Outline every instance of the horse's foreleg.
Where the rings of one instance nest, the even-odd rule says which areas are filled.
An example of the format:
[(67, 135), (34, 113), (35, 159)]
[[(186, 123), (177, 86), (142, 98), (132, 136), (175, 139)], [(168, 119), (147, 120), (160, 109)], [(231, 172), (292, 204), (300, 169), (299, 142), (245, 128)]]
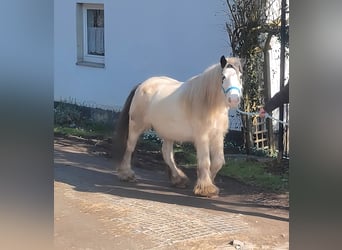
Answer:
[(188, 177), (184, 174), (184, 172), (177, 167), (174, 160), (173, 143), (173, 142), (168, 140), (164, 140), (162, 146), (162, 151), (164, 160), (167, 164), (168, 165), (171, 172), (170, 178), (172, 184), (178, 187), (186, 187), (189, 181)]
[(210, 144), (210, 148), (211, 164), (210, 168), (211, 176), (212, 181), (214, 182), (214, 180), (218, 172), (222, 167), (225, 163), (224, 153), (223, 148), (223, 136), (220, 136), (218, 133), (212, 140)]
[(195, 144), (197, 152), (198, 167), (197, 168), (197, 182), (194, 188), (194, 191), (195, 195), (210, 197), (218, 195), (219, 191), (218, 187), (215, 186), (212, 181), (210, 169), (210, 163), (209, 144), (207, 139), (205, 140), (201, 140), (196, 142)]
[(142, 128), (137, 128), (137, 127), (134, 121), (131, 121), (129, 125), (129, 132), (127, 142), (127, 147), (121, 163), (118, 168), (118, 175), (120, 180), (125, 181), (135, 181), (135, 174), (133, 170), (131, 168), (131, 157), (136, 145), (139, 136), (143, 130)]

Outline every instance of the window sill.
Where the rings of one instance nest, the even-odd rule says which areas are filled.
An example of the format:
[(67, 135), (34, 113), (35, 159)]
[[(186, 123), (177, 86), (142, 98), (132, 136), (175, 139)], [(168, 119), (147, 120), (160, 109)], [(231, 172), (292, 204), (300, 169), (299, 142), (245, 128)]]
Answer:
[(103, 63), (88, 62), (86, 61), (80, 61), (76, 62), (76, 65), (89, 67), (98, 68), (105, 68), (105, 64)]

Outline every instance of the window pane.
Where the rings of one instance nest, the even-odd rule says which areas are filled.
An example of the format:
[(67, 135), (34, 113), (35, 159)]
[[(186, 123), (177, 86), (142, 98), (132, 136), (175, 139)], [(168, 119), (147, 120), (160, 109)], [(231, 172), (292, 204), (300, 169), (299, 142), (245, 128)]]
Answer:
[(88, 50), (88, 54), (93, 55), (97, 55), (104, 56), (104, 10), (92, 9), (88, 9), (87, 12), (87, 36)]

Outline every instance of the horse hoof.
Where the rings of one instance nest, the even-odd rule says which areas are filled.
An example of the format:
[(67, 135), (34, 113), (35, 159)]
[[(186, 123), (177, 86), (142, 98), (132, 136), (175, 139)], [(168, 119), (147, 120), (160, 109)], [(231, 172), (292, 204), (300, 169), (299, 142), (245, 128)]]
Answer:
[(137, 182), (136, 178), (134, 174), (127, 175), (123, 174), (119, 174), (119, 176), (118, 176), (120, 181), (125, 182)]
[(220, 196), (217, 194), (212, 194), (214, 195), (209, 195), (205, 197), (212, 198), (218, 198)]
[(174, 186), (178, 188), (186, 188), (189, 184), (189, 180), (187, 176), (176, 176), (178, 177), (174, 178), (171, 180), (172, 186)]
[(197, 184), (194, 189), (194, 194), (198, 196), (207, 197), (211, 198), (218, 197), (219, 192), (219, 188), (212, 184), (212, 185), (207, 186), (199, 185)]
[(177, 188), (184, 188), (182, 189), (187, 188), (188, 185), (185, 183), (175, 183), (177, 184), (173, 184), (171, 185)]
[(137, 182), (137, 181), (135, 177), (135, 176), (125, 179), (122, 179), (121, 181), (133, 183)]
[(131, 177), (129, 178), (119, 178), (120, 181), (124, 182), (128, 182), (133, 183), (137, 182), (136, 178), (135, 177)]

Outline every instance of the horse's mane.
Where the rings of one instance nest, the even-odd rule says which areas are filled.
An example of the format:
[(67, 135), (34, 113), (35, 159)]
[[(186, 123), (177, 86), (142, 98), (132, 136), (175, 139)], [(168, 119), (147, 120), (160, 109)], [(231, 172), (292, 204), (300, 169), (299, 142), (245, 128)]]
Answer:
[(224, 105), (224, 96), (220, 94), (221, 89), (222, 73), (221, 75), (222, 69), (220, 64), (214, 64), (206, 69), (205, 71), (200, 74), (189, 79), (184, 85), (182, 96), (184, 103), (184, 107), (189, 115), (195, 114), (202, 118), (209, 118), (216, 113), (216, 111)]

